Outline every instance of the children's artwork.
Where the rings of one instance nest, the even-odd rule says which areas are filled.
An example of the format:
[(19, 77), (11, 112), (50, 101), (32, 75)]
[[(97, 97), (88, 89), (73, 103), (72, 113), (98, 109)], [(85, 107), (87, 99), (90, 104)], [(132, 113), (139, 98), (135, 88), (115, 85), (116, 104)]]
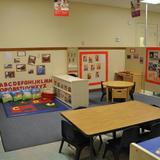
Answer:
[(95, 64), (92, 64), (91, 67), (91, 71), (94, 71), (95, 69)]
[(45, 65), (37, 65), (37, 75), (45, 75)]
[(88, 59), (89, 63), (91, 63), (93, 62), (93, 59), (90, 55), (89, 57), (89, 61)]
[(16, 66), (16, 70), (17, 72), (21, 72), (26, 71), (26, 64), (17, 64)]
[(21, 57), (26, 56), (26, 52), (24, 51), (18, 51), (17, 54), (17, 56)]
[(51, 54), (42, 54), (42, 63), (50, 63), (51, 61)]
[(83, 56), (83, 62), (87, 62), (87, 56)]
[(99, 59), (99, 55), (95, 55), (95, 61), (97, 61), (98, 63)]
[(34, 73), (34, 69), (30, 69), (29, 71), (28, 69), (28, 74), (33, 74)]
[(69, 1), (67, 0), (54, 0), (54, 16), (69, 16)]
[(92, 77), (92, 73), (88, 73), (87, 75), (87, 79), (91, 79)]
[(142, 57), (140, 57), (140, 63), (143, 64), (144, 60), (144, 58)]
[(139, 54), (133, 54), (133, 58), (136, 59), (140, 58), (139, 57)]
[(15, 71), (6, 71), (5, 74), (5, 78), (15, 78)]
[(101, 69), (101, 63), (97, 63), (96, 65), (96, 69), (99, 70)]
[(36, 61), (36, 56), (32, 56), (30, 55), (28, 59), (28, 64), (31, 65), (35, 65)]
[(4, 69), (11, 69), (12, 68), (12, 64), (4, 64)]
[(131, 55), (128, 54), (127, 57), (127, 59), (131, 59)]
[(84, 71), (88, 71), (88, 64), (84, 64)]
[(95, 74), (95, 78), (99, 78), (100, 74), (99, 76), (99, 72), (96, 72)]
[(89, 83), (89, 85), (99, 85), (101, 81), (105, 81), (108, 80), (108, 52), (104, 51), (88, 51), (84, 52), (80, 52), (80, 68), (79, 75), (80, 73), (80, 78), (87, 79), (88, 79)]
[(20, 63), (20, 58), (14, 58), (14, 63)]
[(152, 62), (149, 62), (148, 66), (148, 70), (151, 71), (156, 71), (157, 66), (158, 65)]
[(160, 84), (160, 48), (147, 48), (146, 59), (146, 81), (151, 83)]

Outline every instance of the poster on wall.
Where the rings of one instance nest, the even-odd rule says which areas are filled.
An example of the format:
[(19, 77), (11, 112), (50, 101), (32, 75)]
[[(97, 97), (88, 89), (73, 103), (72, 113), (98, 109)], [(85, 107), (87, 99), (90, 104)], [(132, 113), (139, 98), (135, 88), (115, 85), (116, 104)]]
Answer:
[(99, 85), (101, 81), (105, 81), (108, 80), (108, 52), (100, 51), (94, 52), (91, 51), (87, 52), (80, 52), (80, 78), (87, 79), (88, 79), (89, 83), (89, 85)]
[(146, 53), (146, 81), (151, 83), (160, 84), (160, 48), (147, 48)]
[(131, 2), (131, 13), (132, 17), (136, 17), (140, 16), (140, 0), (131, 0), (130, 4)]
[(68, 48), (67, 51), (67, 58), (68, 66), (67, 71), (68, 69), (68, 74), (72, 74), (73, 75), (78, 76), (78, 48), (74, 47), (70, 48)]
[(69, 0), (54, 0), (54, 16), (69, 16)]

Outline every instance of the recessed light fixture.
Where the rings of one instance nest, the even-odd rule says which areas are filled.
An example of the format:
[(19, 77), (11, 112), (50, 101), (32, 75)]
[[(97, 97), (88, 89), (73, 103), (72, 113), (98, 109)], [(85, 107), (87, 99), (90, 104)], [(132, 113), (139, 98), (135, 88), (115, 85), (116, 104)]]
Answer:
[(154, 4), (160, 4), (160, 0), (142, 0), (141, 2), (143, 3)]

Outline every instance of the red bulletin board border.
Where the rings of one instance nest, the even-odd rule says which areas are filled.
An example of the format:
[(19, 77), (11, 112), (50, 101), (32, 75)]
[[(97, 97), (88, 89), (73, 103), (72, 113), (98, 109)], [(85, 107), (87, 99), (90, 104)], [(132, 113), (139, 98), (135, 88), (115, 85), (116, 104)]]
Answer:
[(148, 47), (150, 48), (146, 48), (146, 65), (145, 76), (146, 82), (147, 82), (155, 84), (160, 84), (160, 82), (155, 81), (153, 80), (149, 80), (148, 77), (148, 61), (149, 55), (149, 51), (158, 51), (156, 50), (160, 51), (160, 48), (156, 47)]
[[(88, 54), (100, 54), (98, 55), (104, 54), (106, 58), (106, 82), (108, 79), (108, 52), (106, 51), (87, 51), (85, 52), (80, 52), (80, 61), (79, 66), (80, 64), (80, 78), (82, 78), (82, 56)], [(89, 83), (89, 85), (98, 85), (102, 82), (91, 82), (93, 83)]]

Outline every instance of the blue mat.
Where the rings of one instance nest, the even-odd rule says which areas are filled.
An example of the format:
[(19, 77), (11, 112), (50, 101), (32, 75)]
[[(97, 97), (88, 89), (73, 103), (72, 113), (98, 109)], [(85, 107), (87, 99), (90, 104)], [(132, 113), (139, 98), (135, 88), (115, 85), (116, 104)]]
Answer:
[[(12, 117), (28, 115), (42, 113), (48, 112), (52, 112), (68, 110), (71, 107), (67, 105), (62, 102), (56, 98), (53, 101), (54, 104), (55, 102), (55, 106), (50, 106), (50, 107), (45, 105), (45, 103), (33, 104), (32, 101), (26, 101), (25, 104), (20, 104), (16, 102), (10, 102), (3, 104), (3, 107), (7, 117)], [(18, 105), (18, 107), (25, 106), (23, 107), (31, 106), (28, 108), (24, 109), (24, 111), (22, 112), (13, 112), (13, 107), (17, 107)]]

